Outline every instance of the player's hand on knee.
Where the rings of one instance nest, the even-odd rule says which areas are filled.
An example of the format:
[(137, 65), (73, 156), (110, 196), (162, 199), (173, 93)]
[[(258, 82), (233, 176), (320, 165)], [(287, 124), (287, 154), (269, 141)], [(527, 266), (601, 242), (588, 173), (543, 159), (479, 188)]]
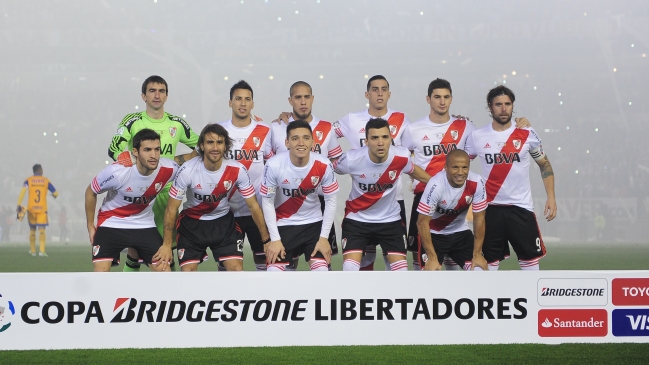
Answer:
[(474, 255), (472, 260), (471, 269), (473, 271), (475, 267), (479, 267), (483, 269), (481, 270), (488, 271), (488, 265), (486, 260), (482, 254), (478, 255)]
[(520, 129), (527, 128), (531, 127), (531, 123), (525, 117), (521, 117), (519, 118), (515, 118), (516, 125), (515, 126), (515, 127)]
[(286, 254), (284, 247), (280, 239), (275, 241), (272, 241), (264, 245), (264, 251), (267, 258), (267, 264), (272, 264), (278, 261), (278, 259), (283, 259)]
[(123, 151), (118, 155), (117, 160), (118, 163), (126, 167), (130, 167), (134, 165), (135, 163), (135, 158), (131, 153), (130, 151)]
[(434, 260), (433, 258), (429, 258), (425, 265), (423, 269), (425, 271), (441, 271), (442, 267), (437, 258), (435, 256)]
[(311, 255), (311, 258), (315, 256), (317, 252), (320, 252), (324, 257), (324, 258), (329, 265), (330, 262), (332, 253), (331, 246), (327, 238), (320, 237), (316, 245), (314, 250)]
[(289, 119), (292, 117), (292, 113), (290, 112), (282, 112), (277, 119), (273, 120), (272, 123), (283, 123), (288, 124)]
[(171, 246), (166, 245), (162, 245), (154, 255), (152, 259), (153, 262), (157, 262), (157, 266), (161, 267), (163, 271), (167, 270), (171, 261), (172, 257), (172, 253)]

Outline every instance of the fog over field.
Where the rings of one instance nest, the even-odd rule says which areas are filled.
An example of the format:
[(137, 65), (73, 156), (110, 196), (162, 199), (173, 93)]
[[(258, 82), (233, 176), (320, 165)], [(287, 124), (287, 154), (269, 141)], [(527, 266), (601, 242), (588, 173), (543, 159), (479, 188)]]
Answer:
[[(0, 171), (2, 220), (13, 217), (19, 191), (33, 164), (42, 163), (46, 175), (61, 193), (58, 199), (49, 199), (50, 237), (58, 234), (58, 215), (63, 206), (68, 210), (68, 225), (76, 241), (86, 240), (83, 200), (86, 185), (110, 160), (106, 149), (124, 115), (145, 109), (139, 92), (144, 78), (157, 73), (169, 82), (169, 96), (165, 111), (184, 117), (197, 134), (205, 124), (230, 119), (229, 88), (242, 78), (254, 87), (255, 114), (269, 122), (288, 110), (289, 85), (300, 79), (313, 85), (313, 115), (333, 122), (349, 112), (366, 109), (366, 78), (382, 73), (390, 83), (390, 108), (405, 112), (414, 123), (430, 112), (425, 100), (428, 83), (437, 77), (449, 80), (453, 88), (452, 113), (469, 117), (479, 127), (491, 122), (484, 99), (490, 88), (503, 83), (516, 93), (515, 116), (526, 116), (538, 133), (555, 172), (558, 218), (549, 224), (542, 220), (545, 192), (537, 165), (530, 172), (537, 216), (544, 238), (565, 241), (647, 242), (645, 222), (649, 216), (649, 163), (644, 153), (649, 127), (649, 1), (560, 1), (451, 1), (233, 0), (221, 1), (123, 0), (71, 1), (5, 1), (0, 4), (0, 112), (4, 149)], [(27, 224), (13, 222), (12, 241), (27, 241)], [(340, 221), (351, 179), (342, 176), (339, 198)], [(408, 206), (413, 195), (406, 193)]]

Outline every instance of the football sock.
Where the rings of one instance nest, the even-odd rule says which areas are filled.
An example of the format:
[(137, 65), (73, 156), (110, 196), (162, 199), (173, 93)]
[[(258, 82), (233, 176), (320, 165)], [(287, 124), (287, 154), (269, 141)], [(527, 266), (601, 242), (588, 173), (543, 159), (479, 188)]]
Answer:
[(359, 271), (360, 267), (360, 263), (358, 261), (351, 259), (345, 259), (343, 263), (343, 271)]
[(499, 267), (500, 261), (496, 261), (494, 262), (488, 263), (488, 271), (498, 271)]
[(35, 230), (30, 230), (29, 236), (30, 244), (30, 252), (35, 253), (36, 253), (35, 240), (36, 242), (36, 234)]
[(40, 251), (41, 253), (45, 253), (46, 239), (46, 235), (45, 230), (46, 229), (43, 228), (39, 229), (39, 235)]
[(313, 271), (329, 271), (327, 262), (324, 260), (314, 260), (316, 259), (310, 261), (310, 270)]
[(275, 263), (273, 264), (268, 265), (267, 270), (269, 272), (280, 272), (285, 271), (286, 264), (282, 263), (281, 264)]
[(539, 263), (539, 259), (537, 258), (538, 259), (528, 260), (519, 260), (519, 265), (521, 270), (530, 271), (538, 271), (540, 270)]
[(123, 272), (139, 272), (141, 266), (137, 258), (134, 258), (127, 254), (126, 261), (123, 270)]
[(393, 271), (407, 271), (408, 267), (407, 260), (403, 259), (404, 260), (399, 260), (390, 264), (390, 270)]

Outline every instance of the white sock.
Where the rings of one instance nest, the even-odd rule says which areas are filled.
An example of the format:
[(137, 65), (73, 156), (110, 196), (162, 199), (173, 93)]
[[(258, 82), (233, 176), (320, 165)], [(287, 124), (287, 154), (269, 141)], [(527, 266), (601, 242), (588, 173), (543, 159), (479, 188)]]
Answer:
[(270, 272), (280, 272), (285, 271), (286, 264), (271, 264), (267, 266), (267, 271)]
[[(472, 263), (471, 261), (467, 261), (466, 263), (465, 261), (464, 270), (467, 271), (471, 271), (471, 267)], [(481, 267), (477, 266), (475, 266), (473, 270), (474, 271), (484, 271)]]
[(310, 270), (313, 271), (329, 271), (328, 265), (326, 261), (324, 260), (320, 260), (313, 259), (310, 263)]
[(445, 270), (450, 271), (457, 271), (461, 270), (461, 267), (452, 260), (450, 256), (446, 255), (445, 254), (443, 262), (444, 264)]
[(360, 263), (358, 261), (351, 259), (345, 259), (343, 263), (343, 271), (359, 271), (360, 267)]
[(488, 263), (488, 271), (498, 271), (499, 267), (500, 261), (494, 261), (496, 262)]
[(407, 271), (408, 269), (408, 267), (407, 260), (403, 259), (401, 260), (399, 260), (390, 264), (390, 270), (393, 271)]
[(538, 271), (540, 270), (539, 263), (539, 258), (531, 260), (519, 260), (519, 265), (521, 270), (528, 271)]
[(257, 271), (267, 271), (267, 265), (265, 264), (255, 264), (256, 270)]

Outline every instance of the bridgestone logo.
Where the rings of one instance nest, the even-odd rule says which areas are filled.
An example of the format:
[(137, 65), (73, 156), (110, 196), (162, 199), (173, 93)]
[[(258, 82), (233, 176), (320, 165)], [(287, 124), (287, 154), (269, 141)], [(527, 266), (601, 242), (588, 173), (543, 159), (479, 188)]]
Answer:
[(560, 297), (575, 297), (579, 296), (594, 297), (599, 297), (604, 296), (604, 288), (599, 289), (589, 288), (572, 288), (564, 289), (566, 288), (558, 289), (547, 288), (542, 288), (541, 296)]

